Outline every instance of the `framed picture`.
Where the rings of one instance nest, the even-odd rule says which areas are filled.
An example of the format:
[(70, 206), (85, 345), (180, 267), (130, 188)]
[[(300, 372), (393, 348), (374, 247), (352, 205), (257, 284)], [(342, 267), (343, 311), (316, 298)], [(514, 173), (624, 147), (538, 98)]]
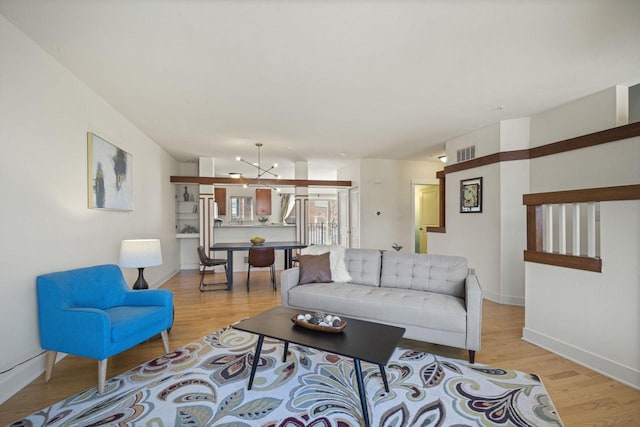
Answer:
[(133, 210), (132, 155), (126, 152), (95, 134), (88, 132), (87, 140), (88, 164), (88, 207), (92, 209), (99, 209), (129, 211)]
[(460, 181), (460, 213), (482, 213), (482, 176), (477, 178), (469, 179)]

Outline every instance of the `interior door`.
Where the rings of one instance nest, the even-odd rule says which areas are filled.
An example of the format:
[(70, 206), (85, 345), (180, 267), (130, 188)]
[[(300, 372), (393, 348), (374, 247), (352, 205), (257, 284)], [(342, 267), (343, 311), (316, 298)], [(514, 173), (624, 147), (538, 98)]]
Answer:
[(427, 227), (435, 227), (439, 225), (439, 185), (424, 185), (419, 188), (420, 194), (420, 207), (419, 246), (419, 253), (428, 253)]
[(359, 213), (359, 188), (354, 188), (349, 190), (349, 248), (360, 248), (360, 236)]
[(345, 247), (349, 247), (350, 244), (349, 239), (349, 194), (347, 190), (338, 190), (338, 211), (339, 233), (339, 244)]

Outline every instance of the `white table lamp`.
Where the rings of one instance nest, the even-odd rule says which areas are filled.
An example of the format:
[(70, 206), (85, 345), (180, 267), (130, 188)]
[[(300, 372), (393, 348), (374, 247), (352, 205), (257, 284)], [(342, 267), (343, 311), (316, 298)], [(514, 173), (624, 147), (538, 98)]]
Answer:
[(138, 278), (132, 289), (148, 289), (148, 285), (143, 275), (143, 271), (145, 267), (160, 265), (162, 264), (162, 256), (160, 239), (136, 239), (134, 240), (123, 240), (121, 244), (119, 266), (127, 268), (137, 268), (139, 273)]

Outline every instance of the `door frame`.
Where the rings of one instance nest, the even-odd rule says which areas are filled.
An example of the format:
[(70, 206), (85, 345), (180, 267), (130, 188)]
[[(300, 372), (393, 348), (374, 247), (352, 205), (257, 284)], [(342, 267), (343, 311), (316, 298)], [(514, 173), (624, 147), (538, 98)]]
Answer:
[(411, 248), (412, 252), (415, 252), (416, 242), (416, 231), (415, 225), (417, 220), (416, 215), (416, 195), (417, 187), (421, 185), (433, 185), (440, 186), (440, 181), (436, 178), (431, 179), (412, 179), (410, 185), (410, 195), (411, 217), (411, 221), (409, 225), (411, 232)]

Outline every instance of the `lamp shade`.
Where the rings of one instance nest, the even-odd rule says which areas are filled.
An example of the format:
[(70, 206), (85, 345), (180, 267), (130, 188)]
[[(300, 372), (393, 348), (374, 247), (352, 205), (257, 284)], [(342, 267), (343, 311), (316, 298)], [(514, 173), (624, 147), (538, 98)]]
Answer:
[(158, 239), (137, 239), (133, 240), (123, 240), (121, 244), (119, 264), (121, 267), (130, 268), (140, 268), (154, 266), (162, 264), (162, 256), (160, 240)]

